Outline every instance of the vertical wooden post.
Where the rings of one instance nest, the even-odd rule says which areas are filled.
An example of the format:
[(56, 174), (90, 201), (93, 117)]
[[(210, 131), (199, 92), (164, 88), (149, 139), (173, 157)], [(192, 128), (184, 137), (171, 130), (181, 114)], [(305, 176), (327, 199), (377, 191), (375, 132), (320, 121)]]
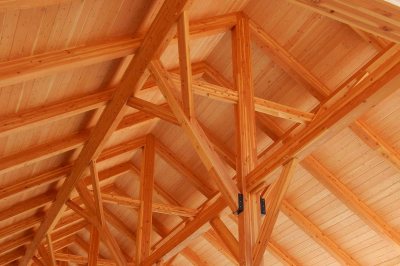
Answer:
[(144, 153), (142, 157), (141, 168), (141, 174), (140, 197), (141, 203), (139, 211), (139, 217), (136, 238), (137, 249), (136, 258), (137, 265), (139, 265), (146, 257), (150, 255), (151, 242), (152, 222), (152, 200), (154, 180), (154, 171), (155, 149), (155, 141), (153, 135), (148, 135), (146, 138), (146, 143), (144, 149)]
[(179, 60), (180, 66), (181, 83), (182, 97), (183, 109), (185, 113), (189, 119), (195, 115), (193, 100), (192, 81), (192, 72), (190, 55), (189, 38), (189, 24), (188, 13), (187, 11), (183, 11), (177, 23), (178, 39)]
[(88, 258), (88, 264), (89, 266), (93, 266), (97, 265), (97, 261), (98, 257), (100, 240), (99, 237), (99, 232), (97, 228), (93, 225), (91, 226), (90, 237), (90, 242)]
[(246, 182), (245, 178), (255, 167), (257, 159), (256, 148), (256, 141), (255, 137), (256, 133), (255, 116), (254, 97), (252, 75), (251, 52), (251, 47), (249, 23), (248, 18), (239, 14), (237, 24), (232, 33), (234, 85), (238, 93), (238, 102), (236, 111), (237, 123), (237, 167), (238, 187), (243, 196), (244, 204), (244, 208), (243, 212), (239, 214), (238, 219), (239, 225), (239, 265), (252, 265), (252, 248), (254, 236), (252, 231), (251, 216), (251, 203), (250, 196), (246, 188)]

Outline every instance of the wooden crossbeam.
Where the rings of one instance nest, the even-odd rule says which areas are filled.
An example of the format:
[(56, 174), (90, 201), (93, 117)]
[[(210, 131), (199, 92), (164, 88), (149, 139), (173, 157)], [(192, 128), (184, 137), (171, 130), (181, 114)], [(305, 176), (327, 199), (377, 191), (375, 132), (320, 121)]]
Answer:
[[(257, 97), (254, 97), (255, 111), (260, 113), (267, 114), (272, 116), (281, 118), (300, 123), (305, 123), (310, 121), (314, 118), (314, 114), (300, 110), (296, 108), (281, 104)], [(207, 97), (224, 102), (237, 104), (238, 100), (238, 92), (222, 86), (212, 84), (205, 81), (193, 80), (192, 83), (193, 90), (196, 94)], [(170, 77), (176, 84), (180, 84), (180, 80), (178, 75), (171, 73)]]
[(253, 265), (259, 265), (261, 261), (272, 233), (275, 223), (278, 217), (280, 207), (284, 196), (290, 184), (290, 182), (294, 173), (294, 169), (297, 163), (297, 159), (291, 159), (283, 168), (281, 175), (278, 180), (274, 184), (270, 196), (266, 200), (268, 201), (268, 205), (266, 211), (267, 215), (264, 220), (261, 226), (259, 234), (255, 245), (253, 251)]
[(344, 204), (351, 210), (376, 232), (379, 235), (383, 237), (393, 244), (396, 249), (400, 249), (400, 233), (385, 221), (380, 216), (364, 203), (332, 173), (325, 167), (314, 157), (310, 155), (302, 161), (302, 166), (308, 171), (322, 184), (330, 191)]
[(25, 255), (20, 264), (24, 266), (28, 264), (38, 246), (43, 238), (54, 225), (57, 221), (64, 204), (67, 200), (75, 185), (90, 162), (99, 156), (108, 137), (114, 132), (122, 118), (125, 105), (130, 96), (142, 86), (147, 78), (146, 69), (152, 58), (160, 54), (168, 44), (170, 40), (174, 37), (174, 33), (171, 29), (183, 10), (190, 6), (189, 1), (167, 0), (163, 5), (145, 36), (136, 54), (123, 77), (114, 94), (112, 99), (103, 112), (89, 138), (72, 168), (70, 176), (59, 190), (57, 198), (48, 211), (45, 219), (39, 228), (31, 244), (27, 249)]
[(136, 97), (132, 97), (128, 100), (127, 104), (131, 107), (145, 112), (151, 114), (164, 120), (174, 124), (178, 124), (178, 122), (171, 111), (168, 107), (167, 105), (157, 105), (141, 99)]
[[(6, 86), (49, 75), (55, 73), (108, 61), (127, 56), (136, 53), (144, 40), (142, 35), (140, 36), (128, 37), (113, 41), (99, 44), (83, 46), (51, 52), (25, 57), (10, 61), (0, 63), (0, 86)], [(236, 14), (234, 13), (195, 21), (189, 23), (190, 27), (190, 34), (191, 38), (197, 38), (228, 31), (236, 24)]]
[(38, 0), (34, 1), (26, 0), (8, 0), (4, 1), (0, 1), (0, 11), (4, 12), (6, 10), (15, 10), (26, 9), (30, 9), (49, 6), (54, 5), (62, 4), (71, 2), (73, 0)]
[[(153, 203), (151, 207), (152, 212), (170, 215), (175, 215), (183, 217), (193, 217), (197, 214), (197, 210), (183, 207), (166, 204), (158, 203)], [(115, 193), (108, 194), (103, 192), (102, 196), (105, 203), (106, 202), (139, 210), (141, 204), (141, 200), (135, 199)]]
[(251, 44), (249, 24), (248, 18), (244, 16), (238, 16), (237, 24), (232, 32), (232, 50), (233, 66), (234, 86), (237, 92), (236, 119), (237, 160), (236, 167), (239, 192), (243, 195), (244, 207), (242, 212), (238, 214), (239, 248), (239, 259), (238, 261), (240, 265), (252, 265), (252, 251), (255, 235), (251, 224), (252, 212), (250, 194), (247, 190), (246, 181), (245, 177), (255, 168), (257, 161), (256, 130), (255, 117), (255, 104), (253, 83), (251, 53)]
[[(296, 138), (290, 138), (261, 162), (247, 177), (249, 189), (252, 190), (258, 187), (270, 184), (272, 180), (268, 180), (268, 174), (270, 173), (287, 161), (289, 156), (304, 156), (308, 153), (306, 148), (311, 149), (310, 143), (317, 144), (316, 139), (322, 141), (330, 137), (349, 125), (356, 118), (396, 90), (400, 81), (396, 77), (400, 69), (400, 54), (397, 46), (391, 46), (376, 56), (363, 68), (353, 75), (350, 81), (341, 86), (322, 107), (316, 116), (306, 127), (296, 134)], [(368, 79), (358, 80), (368, 73)], [(329, 128), (329, 134), (326, 133)]]
[(204, 132), (201, 128), (196, 119), (189, 120), (183, 110), (174, 93), (174, 85), (167, 72), (159, 61), (155, 60), (151, 62), (149, 67), (157, 82), (172, 111), (178, 120), (199, 156), (210, 175), (213, 177), (222, 194), (226, 200), (230, 208), (234, 211), (237, 209), (237, 200), (238, 190), (228, 173), (225, 165), (221, 159), (212, 148), (211, 144), (207, 138)]
[(333, 19), (349, 25), (356, 28), (395, 42), (400, 43), (400, 33), (398, 25), (398, 21), (400, 20), (400, 7), (393, 4), (388, 1), (373, 0), (359, 1), (343, 1), (339, 0), (323, 1), (301, 0), (290, 0), (290, 2), (297, 4), (303, 7), (326, 16)]
[(217, 217), (211, 220), (210, 219), (210, 224), (213, 228), (218, 236), (223, 242), (226, 246), (231, 254), (235, 257), (236, 262), (240, 261), (240, 256), (239, 258), (240, 250), (239, 252), (240, 246), (238, 241), (235, 237), (230, 231), (219, 217)]
[(400, 152), (398, 151), (384, 140), (380, 135), (365, 122), (359, 119), (353, 123), (350, 127), (353, 131), (355, 133), (370, 147), (375, 150), (379, 153), (386, 159), (391, 162), (393, 166), (400, 170)]
[(289, 75), (300, 84), (304, 86), (314, 97), (323, 102), (330, 94), (330, 89), (325, 85), (314, 75), (310, 71), (305, 68), (303, 64), (298, 61), (294, 56), (275, 40), (260, 26), (254, 21), (250, 20), (250, 27), (255, 40), (270, 57), (276, 63)]
[(287, 201), (283, 201), (281, 208), (282, 212), (288, 217), (320, 245), (333, 257), (342, 264), (347, 265), (360, 265), (348, 254), (342, 249), (332, 240), (327, 236), (315, 225), (311, 222), (305, 217), (294, 207), (289, 203)]

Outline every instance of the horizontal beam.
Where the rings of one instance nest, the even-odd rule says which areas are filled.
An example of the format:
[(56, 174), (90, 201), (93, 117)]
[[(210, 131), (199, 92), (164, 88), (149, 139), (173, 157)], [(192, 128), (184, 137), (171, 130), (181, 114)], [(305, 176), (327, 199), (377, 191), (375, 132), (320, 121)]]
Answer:
[[(310, 121), (314, 118), (314, 114), (308, 112), (302, 111), (296, 108), (280, 104), (264, 99), (258, 97), (254, 97), (255, 108), (256, 112), (266, 114), (300, 123), (305, 123)], [(237, 104), (238, 100), (238, 94), (236, 91), (217, 85), (212, 84), (204, 81), (196, 80), (192, 80), (192, 86), (194, 93), (203, 96), (207, 97), (224, 102)], [(171, 73), (170, 75), (175, 84), (180, 84), (180, 80), (178, 75)]]
[[(169, 215), (175, 215), (183, 217), (193, 217), (197, 214), (197, 210), (183, 207), (159, 203), (152, 203), (152, 209), (154, 213), (166, 214)], [(135, 209), (139, 209), (141, 202), (139, 199), (133, 199), (129, 197), (115, 194), (116, 193), (102, 193), (101, 195), (104, 202), (110, 203)]]
[[(6, 86), (49, 75), (54, 73), (104, 62), (128, 56), (134, 54), (141, 44), (144, 38), (143, 35), (125, 38), (109, 42), (105, 42), (100, 44), (90, 45), (50, 52), (21, 58), (0, 63), (0, 87)], [(190, 22), (190, 34), (192, 39), (222, 32), (228, 31), (236, 24), (236, 14), (234, 13)]]

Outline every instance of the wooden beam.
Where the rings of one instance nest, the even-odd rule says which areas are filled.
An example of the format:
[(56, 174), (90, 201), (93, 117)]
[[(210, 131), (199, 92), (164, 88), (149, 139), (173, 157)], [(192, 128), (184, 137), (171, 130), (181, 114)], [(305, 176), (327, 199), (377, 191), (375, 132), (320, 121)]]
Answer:
[[(158, 203), (153, 203), (151, 207), (149, 205), (149, 210), (155, 213), (158, 213), (170, 215), (174, 215), (184, 217), (193, 217), (197, 214), (197, 210), (183, 207), (166, 204)], [(129, 197), (121, 195), (120, 193), (103, 193), (102, 196), (104, 202), (115, 204), (121, 206), (129, 207), (130, 208), (140, 210), (141, 200), (129, 198)]]
[(147, 78), (146, 69), (151, 59), (160, 54), (168, 44), (174, 33), (171, 29), (183, 10), (190, 6), (187, 0), (167, 0), (161, 8), (158, 14), (144, 38), (138, 51), (130, 64), (115, 93), (112, 99), (103, 112), (98, 122), (82, 150), (71, 171), (71, 174), (60, 189), (57, 198), (48, 211), (45, 219), (39, 228), (32, 242), (28, 247), (25, 255), (21, 261), (21, 265), (27, 265), (44, 236), (50, 231), (57, 221), (65, 203), (66, 202), (74, 187), (91, 160), (95, 159), (99, 156), (108, 137), (114, 132), (122, 118), (124, 112), (124, 108), (129, 97), (142, 86)]
[(274, 62), (280, 66), (290, 76), (300, 84), (306, 88), (317, 100), (324, 101), (330, 94), (330, 89), (325, 85), (299, 62), (295, 57), (275, 40), (256, 23), (250, 19), (250, 27), (255, 40), (261, 47), (271, 58)]
[(373, 129), (365, 122), (359, 119), (353, 123), (350, 127), (353, 131), (358, 136), (370, 147), (374, 150), (381, 154), (384, 158), (391, 162), (393, 166), (400, 170), (400, 153), (385, 140)]
[(165, 145), (159, 140), (156, 140), (156, 148), (157, 154), (161, 156), (165, 161), (186, 178), (187, 178), (190, 183), (204, 195), (208, 198), (212, 197), (215, 193), (214, 189), (209, 185), (200, 177), (194, 174), (182, 161), (178, 159), (180, 157), (175, 154)]
[(178, 232), (172, 236), (165, 239), (167, 239), (162, 246), (158, 247), (152, 254), (143, 261), (143, 265), (151, 265), (156, 262), (161, 258), (186, 240), (194, 234), (197, 230), (211, 219), (218, 215), (221, 211), (225, 208), (226, 204), (223, 198), (219, 197), (213, 202), (205, 206), (193, 220), (187, 222), (182, 230)]
[[(0, 86), (2, 87), (49, 75), (55, 73), (108, 61), (128, 56), (138, 52), (139, 48), (144, 41), (143, 34), (139, 36), (127, 37), (118, 40), (92, 45), (83, 46), (72, 48), (30, 56), (24, 57), (10, 61), (0, 63)], [(236, 13), (219, 16), (190, 22), (190, 32), (191, 38), (197, 38), (228, 31), (236, 24)]]
[(93, 225), (91, 226), (90, 237), (90, 241), (88, 257), (88, 264), (89, 266), (93, 266), (97, 265), (98, 261), (99, 249), (100, 240), (99, 236), (99, 232), (97, 228)]
[(400, 249), (400, 233), (381, 218), (381, 216), (376, 213), (365, 204), (333, 174), (314, 157), (310, 155), (300, 164), (308, 171), (322, 184), (342, 202), (368, 225), (379, 235), (383, 237), (393, 244), (396, 249)]
[(274, 257), (275, 257), (281, 262), (286, 265), (291, 266), (297, 266), (302, 265), (298, 262), (284, 250), (280, 247), (277, 243), (270, 239), (268, 245), (268, 249)]
[(28, 0), (3, 0), (5, 1), (0, 1), (0, 11), (3, 12), (7, 10), (16, 10), (27, 9), (31, 9), (62, 4), (69, 3), (73, 0), (38, 0), (34, 1)]
[(56, 266), (56, 262), (54, 257), (54, 253), (55, 251), (53, 247), (53, 244), (52, 239), (50, 235), (47, 235), (46, 238), (48, 250), (49, 255), (51, 264), (49, 265), (54, 266)]
[(161, 64), (161, 62), (154, 60), (149, 66), (152, 73), (157, 81), (161, 91), (166, 99), (171, 109), (175, 115), (202, 161), (208, 172), (214, 179), (222, 194), (226, 200), (230, 208), (234, 211), (237, 209), (237, 200), (238, 190), (236, 186), (229, 175), (225, 165), (221, 159), (212, 148), (211, 144), (205, 135), (204, 131), (201, 128), (196, 119), (188, 119), (175, 96), (174, 91), (174, 85), (170, 79), (168, 73)]
[(140, 181), (140, 203), (138, 215), (138, 222), (136, 234), (136, 264), (138, 265), (142, 263), (144, 259), (150, 255), (151, 243), (152, 221), (152, 201), (153, 197), (154, 175), (155, 149), (155, 141), (153, 135), (148, 135), (146, 138), (146, 142), (142, 156), (141, 164)]
[[(296, 108), (281, 104), (257, 97), (254, 97), (255, 111), (260, 113), (267, 114), (272, 116), (281, 118), (300, 123), (305, 123), (310, 121), (314, 118), (314, 114), (300, 110)], [(194, 92), (199, 95), (207, 97), (224, 102), (237, 104), (238, 100), (238, 92), (222, 86), (212, 84), (205, 81), (193, 80), (192, 85)], [(180, 84), (180, 80), (178, 75), (171, 73), (170, 76), (174, 83)]]
[(345, 265), (360, 265), (348, 254), (343, 250), (332, 240), (325, 234), (315, 225), (311, 222), (305, 217), (295, 208), (286, 201), (282, 201), (281, 211), (296, 224), (305, 232), (319, 244), (331, 255), (339, 262)]
[(238, 241), (235, 237), (219, 217), (213, 218), (215, 219), (210, 220), (210, 224), (231, 253), (235, 258), (237, 262), (238, 261), (240, 260), (239, 256), (240, 252), (239, 250), (240, 246)]
[(236, 109), (236, 114), (237, 166), (237, 182), (240, 193), (243, 195), (243, 202), (244, 208), (242, 212), (238, 214), (238, 221), (239, 240), (237, 243), (239, 246), (239, 258), (238, 263), (241, 265), (252, 265), (252, 250), (255, 236), (253, 230), (251, 222), (251, 195), (247, 190), (246, 181), (245, 177), (255, 168), (257, 161), (256, 130), (255, 117), (255, 104), (253, 83), (251, 53), (251, 44), (249, 24), (248, 18), (244, 16), (238, 16), (237, 24), (232, 33), (232, 51), (233, 65), (234, 87), (236, 88), (238, 99)]
[(297, 163), (297, 159), (292, 159), (285, 165), (283, 167), (281, 175), (273, 186), (273, 190), (267, 200), (269, 203), (266, 210), (267, 215), (264, 220), (261, 227), (255, 246), (253, 250), (253, 261), (254, 265), (259, 265), (259, 263), (262, 259), (270, 238), (276, 221), (278, 217), (279, 211), (280, 206), (291, 180), (294, 173), (294, 169)]
[(190, 53), (190, 48), (189, 15), (186, 11), (182, 13), (177, 24), (178, 45), (179, 57), (179, 61), (181, 80), (181, 88), (183, 109), (188, 118), (194, 117), (195, 115), (194, 103), (192, 87), (192, 73)]
[(128, 100), (127, 104), (131, 107), (137, 109), (155, 116), (160, 118), (171, 123), (178, 125), (178, 121), (172, 113), (170, 109), (167, 105), (157, 105), (147, 101), (141, 99), (136, 97), (132, 97)]
[[(56, 252), (55, 257), (57, 261), (62, 261), (84, 265), (89, 263), (89, 259), (87, 257), (83, 257), (78, 255), (71, 254), (57, 253)], [(106, 259), (98, 259), (96, 266), (97, 265), (101, 265), (106, 266), (113, 265), (117, 265), (114, 261)]]
[(290, 0), (291, 3), (297, 4), (305, 8), (326, 16), (333, 19), (359, 29), (389, 40), (395, 42), (400, 43), (400, 33), (398, 21), (400, 20), (400, 7), (397, 6), (387, 1), (374, 0), (356, 1), (342, 1), (338, 0), (326, 1), (298, 0)]
[[(100, 183), (99, 174), (97, 168), (97, 162), (92, 160), (89, 165), (90, 171), (91, 182), (93, 190), (95, 210), (100, 223), (103, 225), (105, 222), (104, 215), (102, 197), (101, 199)], [(88, 187), (84, 186), (85, 190), (86, 189)]]
[(214, 230), (210, 230), (208, 231), (201, 236), (218, 251), (227, 259), (233, 264), (236, 265), (238, 260), (239, 254), (235, 255), (233, 255), (221, 238)]
[[(61, 154), (81, 147), (85, 144), (89, 137), (89, 132), (95, 129), (89, 129), (77, 134), (58, 140), (52, 142), (39, 145), (31, 147), (20, 152), (15, 153), (2, 158), (0, 164), (0, 173), (5, 173), (18, 168)], [(122, 121), (119, 125), (117, 129), (118, 130), (135, 125), (136, 125), (137, 119), (136, 115), (127, 115)]]
[(377, 49), (380, 50), (385, 48), (390, 42), (387, 41), (379, 37), (372, 34), (351, 26), (350, 27), (358, 36), (364, 40), (369, 43)]
[[(270, 184), (272, 180), (268, 179), (268, 174), (276, 169), (286, 162), (290, 156), (298, 156), (302, 158), (314, 147), (320, 142), (324, 141), (346, 127), (359, 116), (366, 111), (391, 94), (397, 89), (400, 82), (400, 78), (396, 77), (400, 69), (400, 54), (397, 46), (392, 46), (387, 49), (376, 56), (364, 67), (352, 76), (344, 85), (340, 87), (322, 107), (314, 119), (304, 128), (299, 130), (295, 138), (287, 138), (283, 144), (271, 153), (268, 157), (261, 161), (258, 165), (247, 177), (249, 189), (252, 190), (258, 187)], [(368, 74), (368, 78), (360, 79)], [(317, 137), (319, 142), (316, 142)]]

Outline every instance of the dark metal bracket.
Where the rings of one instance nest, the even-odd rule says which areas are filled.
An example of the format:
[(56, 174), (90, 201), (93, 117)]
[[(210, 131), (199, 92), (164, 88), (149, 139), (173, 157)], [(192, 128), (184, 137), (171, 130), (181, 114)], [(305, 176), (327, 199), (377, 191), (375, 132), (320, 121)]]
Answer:
[(238, 193), (238, 209), (233, 213), (237, 215), (238, 215), (244, 211), (244, 204), (243, 195), (242, 193)]
[(261, 215), (266, 215), (266, 206), (265, 199), (261, 197), (260, 198), (260, 209)]

